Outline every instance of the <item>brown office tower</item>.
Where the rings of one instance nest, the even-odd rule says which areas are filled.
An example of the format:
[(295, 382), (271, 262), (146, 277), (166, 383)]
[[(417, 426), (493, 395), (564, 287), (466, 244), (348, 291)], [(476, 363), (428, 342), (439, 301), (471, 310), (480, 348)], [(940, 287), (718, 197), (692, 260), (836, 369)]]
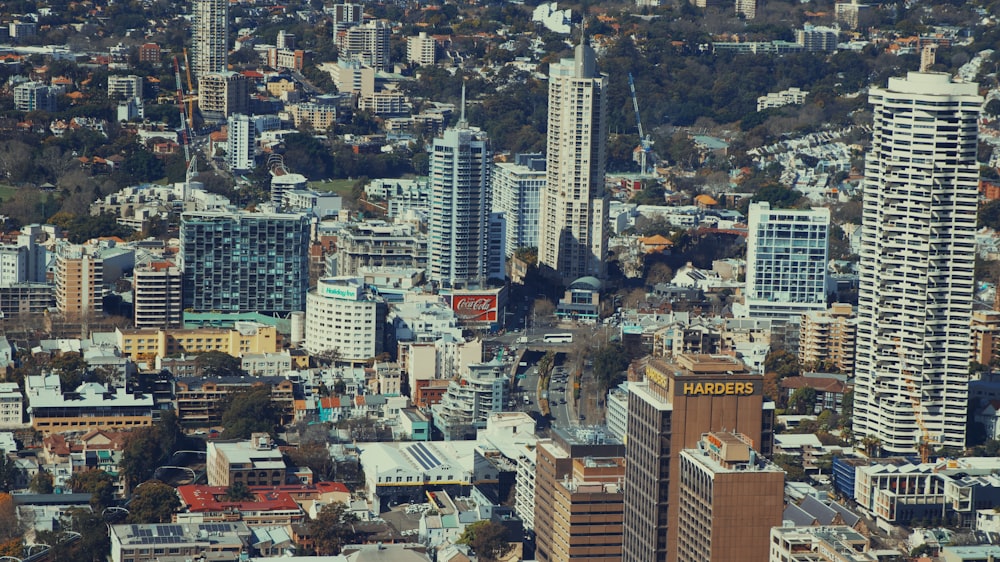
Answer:
[(749, 373), (741, 361), (729, 356), (678, 354), (671, 363), (659, 358), (650, 359), (646, 367), (645, 380), (629, 384), (625, 503), (627, 507), (623, 529), (623, 560), (638, 562), (677, 561), (678, 480), (679, 454), (683, 449), (697, 447), (703, 434), (713, 431), (736, 431), (748, 437), (752, 446), (765, 455), (770, 455), (773, 442), (773, 403), (764, 401), (762, 376)]
[(759, 455), (749, 444), (750, 440), (742, 435), (726, 432), (716, 432), (705, 435), (697, 448), (681, 450), (679, 462), (679, 491), (676, 502), (679, 506), (677, 562), (694, 562), (725, 560), (766, 561), (769, 556), (770, 528), (781, 525), (784, 505), (784, 471)]
[(601, 429), (582, 428), (575, 431), (552, 429), (552, 439), (540, 440), (536, 447), (535, 505), (536, 559), (542, 562), (588, 561), (593, 562), (621, 562), (622, 558), (622, 529), (624, 508), (622, 482), (625, 475), (624, 460), (624, 446)]

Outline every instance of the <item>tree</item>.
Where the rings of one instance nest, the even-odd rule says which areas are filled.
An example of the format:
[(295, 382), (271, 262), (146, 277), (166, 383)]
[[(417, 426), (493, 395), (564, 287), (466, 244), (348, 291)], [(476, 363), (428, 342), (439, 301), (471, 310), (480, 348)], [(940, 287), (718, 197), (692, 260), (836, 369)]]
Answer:
[(456, 543), (469, 545), (481, 560), (491, 561), (504, 557), (514, 548), (507, 538), (507, 528), (500, 524), (487, 520), (482, 520), (467, 526)]
[(978, 222), (980, 227), (987, 227), (994, 230), (1000, 230), (1000, 200), (995, 200), (987, 203), (980, 208), (978, 215)]
[(307, 529), (315, 541), (317, 555), (334, 555), (339, 554), (342, 547), (355, 541), (356, 535), (352, 524), (358, 520), (352, 513), (348, 512), (346, 504), (340, 503), (333, 503), (323, 507), (315, 519), (310, 520), (307, 524)]
[(533, 306), (533, 323), (540, 326), (547, 326), (552, 324), (554, 320), (555, 306), (549, 299), (541, 298), (543, 299), (535, 299)]
[(21, 550), (22, 544), (23, 529), (16, 512), (16, 507), (10, 494), (4, 493), (0, 493), (0, 556), (9, 556), (20, 557), (22, 554)]
[(876, 435), (870, 434), (861, 439), (860, 444), (869, 457), (876, 457), (880, 454), (882, 442)]
[(53, 372), (59, 376), (63, 393), (72, 392), (82, 383), (86, 373), (87, 364), (80, 353), (76, 352), (65, 352), (53, 358), (49, 365)]
[(994, 117), (1000, 116), (1000, 99), (994, 98), (987, 103), (984, 108), (984, 113), (989, 116)]
[(621, 380), (623, 371), (627, 369), (629, 364), (629, 360), (624, 348), (621, 344), (616, 342), (598, 349), (593, 358), (593, 370), (597, 381), (600, 386), (600, 394), (605, 394), (611, 387), (616, 385)]
[(41, 468), (32, 479), (29, 485), (29, 489), (36, 494), (52, 494), (54, 490), (54, 480), (52, 474)]
[(775, 350), (768, 354), (765, 360), (765, 372), (775, 372), (778, 376), (782, 378), (799, 375), (800, 369), (799, 363), (797, 355), (784, 350)]
[(138, 487), (134, 490), (129, 506), (128, 523), (137, 524), (165, 523), (170, 522), (174, 513), (181, 505), (176, 490), (172, 487), (159, 480), (149, 480)]
[(20, 476), (20, 471), (10, 457), (5, 454), (0, 454), (0, 492), (8, 492), (16, 486)]
[(800, 456), (784, 454), (775, 454), (772, 461), (786, 472), (786, 481), (806, 481), (807, 477), (804, 469), (802, 465), (802, 459)]
[(176, 414), (172, 411), (166, 411), (161, 414), (161, 420), (154, 426), (135, 429), (126, 437), (123, 446), (122, 457), (119, 466), (128, 487), (132, 488), (152, 477), (157, 467), (167, 464), (172, 455), (183, 436)]
[(253, 433), (262, 432), (272, 433), (280, 420), (280, 415), (272, 403), (270, 388), (265, 386), (259, 386), (234, 392), (229, 395), (223, 411), (221, 421), (226, 437), (230, 439), (248, 439)]
[(238, 481), (231, 484), (227, 489), (224, 495), (224, 500), (231, 502), (240, 502), (254, 499), (254, 495), (249, 489), (244, 482)]
[(814, 407), (816, 399), (816, 390), (811, 387), (800, 387), (793, 392), (789, 399), (789, 407), (795, 410), (797, 414), (801, 415), (811, 413)]
[[(312, 470), (313, 473), (318, 480), (328, 480), (332, 479), (336, 471), (336, 465), (328, 450), (326, 441), (311, 441), (313, 442), (300, 443), (298, 447), (291, 449), (288, 453), (289, 460), (296, 466), (307, 467)], [(314, 427), (323, 427), (321, 426), (311, 426)]]
[(774, 208), (788, 208), (793, 206), (802, 197), (800, 192), (780, 185), (776, 183), (768, 183), (757, 190), (751, 199), (752, 201), (757, 202), (766, 201), (771, 203)]
[(114, 477), (102, 470), (91, 469), (86, 471), (74, 473), (69, 481), (69, 486), (74, 492), (91, 494), (90, 504), (93, 510), (99, 513), (112, 504), (114, 492)]
[(244, 374), (241, 365), (241, 360), (224, 352), (214, 350), (202, 353), (195, 358), (195, 366), (202, 376), (211, 377), (240, 376)]
[(66, 542), (67, 536), (59, 531), (37, 531), (36, 536), (36, 542), (51, 545), (51, 550), (48, 551), (48, 560), (71, 560), (83, 562), (105, 562), (110, 552), (110, 542), (108, 534), (108, 526), (99, 513), (94, 513), (88, 510), (77, 508), (71, 508), (60, 521), (60, 528), (72, 530), (80, 534), (79, 539), (71, 543)]
[(94, 238), (108, 236), (117, 236), (126, 238), (134, 234), (134, 230), (129, 227), (118, 224), (116, 216), (109, 214), (104, 214), (93, 216), (86, 214), (75, 217), (69, 224), (67, 236), (67, 240), (77, 244), (86, 242)]
[(658, 261), (649, 266), (646, 275), (646, 282), (647, 286), (654, 286), (661, 283), (669, 283), (672, 279), (674, 275), (673, 271), (665, 262)]

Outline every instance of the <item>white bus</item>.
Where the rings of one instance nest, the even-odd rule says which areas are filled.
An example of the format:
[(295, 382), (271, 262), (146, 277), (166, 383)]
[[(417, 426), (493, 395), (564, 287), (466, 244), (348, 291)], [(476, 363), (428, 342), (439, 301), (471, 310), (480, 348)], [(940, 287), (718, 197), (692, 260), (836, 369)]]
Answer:
[(573, 335), (570, 333), (558, 333), (556, 334), (548, 334), (543, 337), (543, 343), (572, 343), (573, 339)]

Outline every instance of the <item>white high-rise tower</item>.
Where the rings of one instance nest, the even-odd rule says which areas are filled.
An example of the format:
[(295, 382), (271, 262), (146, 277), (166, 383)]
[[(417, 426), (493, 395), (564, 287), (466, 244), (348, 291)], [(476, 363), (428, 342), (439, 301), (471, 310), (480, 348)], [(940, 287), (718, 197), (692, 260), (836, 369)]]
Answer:
[(547, 156), (547, 184), (541, 195), (541, 211), (539, 235), (539, 263), (555, 271), (567, 283), (583, 276), (604, 277), (607, 248), (608, 202), (604, 184), (605, 176), (607, 134), (607, 75), (597, 72), (594, 52), (585, 37), (576, 48), (574, 59), (566, 59), (550, 65), (548, 108)]
[[(431, 204), (431, 215), (429, 223), (429, 262), (430, 278), (447, 286), (464, 288), (473, 285), (484, 285), (490, 275), (491, 259), (496, 257), (490, 249), (491, 220), (490, 222), (492, 158), (489, 141), (485, 133), (469, 126), (465, 120), (463, 99), (463, 114), (457, 125), (446, 130), (442, 137), (434, 139), (430, 160)], [(500, 259), (503, 255), (501, 246)]]
[(875, 108), (872, 147), (867, 157), (863, 195), (863, 219), (858, 318), (854, 438), (877, 437), (884, 453), (913, 453), (925, 438), (931, 447), (964, 447), (968, 390), (970, 327), (974, 282), (974, 255), (977, 206), (977, 120), (982, 102), (976, 83), (954, 83), (946, 73), (910, 72), (906, 78), (890, 78), (887, 88), (871, 88), (869, 99)]
[(194, 0), (193, 7), (194, 15), (192, 51), (193, 49), (192, 68), (198, 80), (205, 74), (226, 72), (228, 65), (228, 26), (229, 4), (228, 0)]

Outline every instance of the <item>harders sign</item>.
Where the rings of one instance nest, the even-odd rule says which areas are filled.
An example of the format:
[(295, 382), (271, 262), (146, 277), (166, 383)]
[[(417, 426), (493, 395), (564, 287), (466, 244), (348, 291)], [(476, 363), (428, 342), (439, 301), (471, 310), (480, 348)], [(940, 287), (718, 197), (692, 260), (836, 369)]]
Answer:
[(454, 295), (452, 298), (452, 304), (453, 310), (461, 322), (496, 322), (498, 317), (498, 309), (497, 296), (494, 294), (469, 294), (467, 295)]

